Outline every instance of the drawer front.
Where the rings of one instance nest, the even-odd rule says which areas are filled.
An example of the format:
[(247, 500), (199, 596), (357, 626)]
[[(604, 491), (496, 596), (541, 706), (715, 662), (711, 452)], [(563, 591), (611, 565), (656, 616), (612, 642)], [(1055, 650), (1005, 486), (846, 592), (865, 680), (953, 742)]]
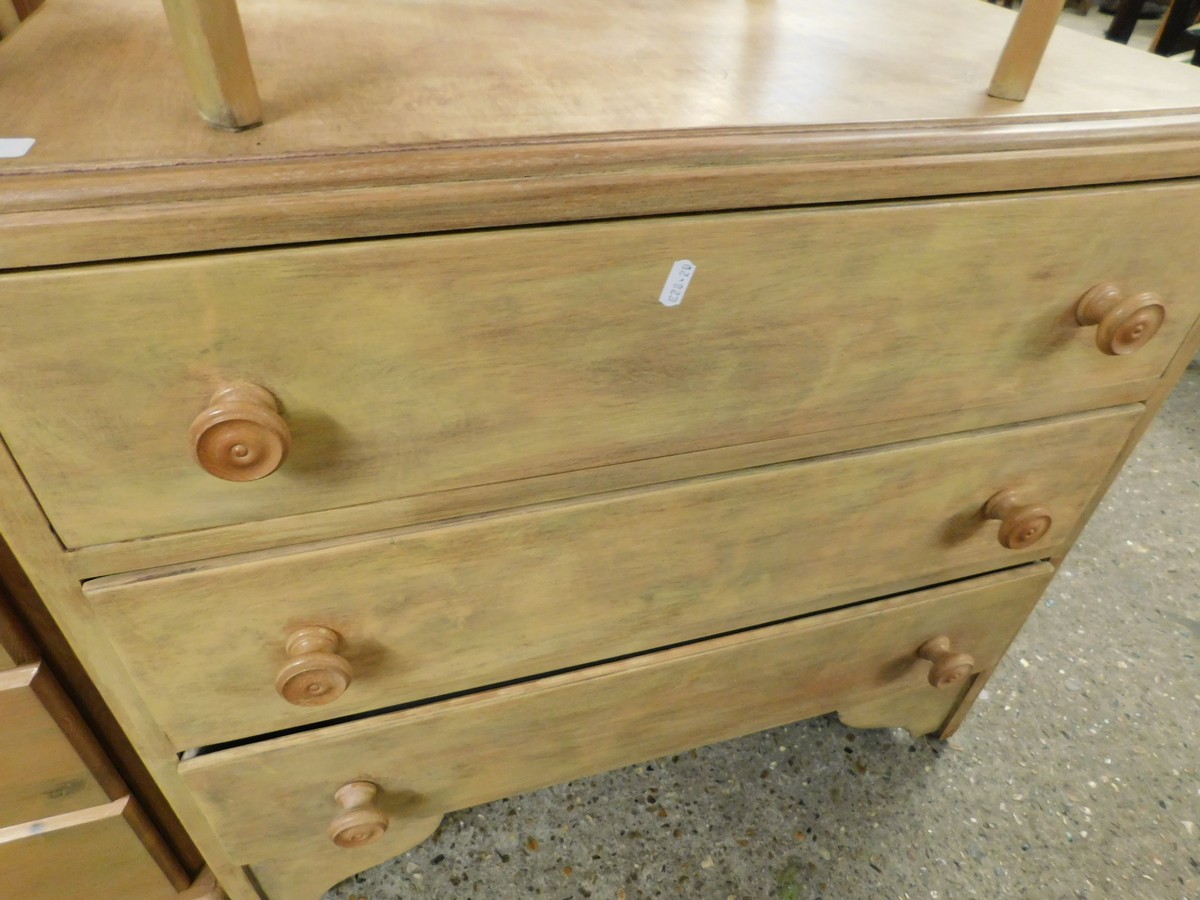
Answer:
[(136, 808), (130, 798), (123, 798), (99, 807), (22, 826), (0, 829), (0, 881), (5, 898), (52, 898), (56, 900), (174, 900), (178, 894), (139, 838), (134, 827)]
[[(688, 217), (424, 237), (4, 275), (0, 286), (0, 430), (64, 542), (71, 547), (139, 538), (925, 415), (1056, 397), (1076, 389), (1140, 385), (1160, 375), (1200, 309), (1188, 229), (1162, 223), (1192, 221), (1200, 189), (1187, 185), (952, 201)], [(211, 476), (192, 459), (190, 423), (203, 410), (251, 423), (224, 447), (241, 461), (272, 458), (284, 442), (274, 411), (208, 403), (218, 387), (236, 381), (263, 386), (277, 398), (290, 436), (291, 454), (271, 476), (243, 484)], [(1090, 287), (1105, 281), (1162, 295), (1168, 312), (1161, 332), (1135, 354), (1109, 357), (1096, 348), (1097, 329), (1075, 323), (1075, 303)], [(659, 302), (668, 274), (680, 259), (697, 267), (681, 304)], [(1129, 239), (1150, 230), (1154, 241)]]
[(0, 828), (107, 803), (109, 798), (66, 735), (82, 727), (66, 697), (48, 673), (36, 664), (0, 673)]
[(995, 665), (1053, 573), (1047, 563), (639, 657), (198, 757), (181, 764), (181, 773), (236, 861), (250, 863), (286, 853), (299, 858), (327, 847), (326, 828), (338, 812), (333, 794), (343, 783), (367, 779), (381, 788), (377, 804), (396, 821), (423, 818), (827, 712), (884, 695), (940, 690), (929, 685), (930, 665), (916, 655), (927, 640), (945, 635), (952, 650), (973, 656), (975, 671)]
[[(257, 734), (642, 651), (1047, 556), (1069, 532), (1138, 417), (1138, 406), (804, 462), (400, 532), (304, 551), (255, 555), (245, 562), (97, 580), (84, 589), (156, 717), (179, 749)], [(983, 518), (988, 498), (1009, 487), (1050, 511), (1054, 524), (1044, 538), (1022, 551), (1000, 546), (997, 523)], [(290, 636), (315, 625), (337, 634), (337, 645), (288, 647)], [(321, 706), (284, 701), (277, 685), (292, 698), (309, 682), (334, 687)], [(332, 650), (342, 661), (318, 655)]]

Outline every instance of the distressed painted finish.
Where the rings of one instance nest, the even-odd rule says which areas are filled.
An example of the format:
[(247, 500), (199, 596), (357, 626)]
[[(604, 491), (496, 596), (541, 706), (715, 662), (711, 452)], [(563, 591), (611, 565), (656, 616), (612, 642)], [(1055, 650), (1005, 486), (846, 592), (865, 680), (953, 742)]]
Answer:
[[(1013, 15), (969, 0), (915, 0), (902, 18), (887, 0), (818, 5), (796, 2), (533, 3), (243, 0), (252, 51), (262, 70), (268, 125), (252, 134), (214, 135), (195, 121), (158, 6), (56, 0), (0, 47), (0, 70), (20, 73), (21, 93), (1, 91), (0, 132), (38, 138), (30, 155), (0, 168), (0, 366), (14, 346), (34, 353), (2, 374), (36, 401), (0, 400), (0, 532), (232, 898), (259, 897), (240, 865), (247, 861), (271, 899), (303, 897), (423, 839), (448, 804), (566, 776), (568, 760), (511, 771), (486, 742), (446, 760), (464, 769), (430, 780), (428, 815), (396, 819), (381, 842), (349, 857), (324, 838), (338, 785), (377, 776), (394, 801), (397, 773), (425, 777), (379, 736), (435, 724), (447, 734), (492, 734), (530, 754), (548, 750), (514, 738), (525, 711), (541, 709), (570, 731), (580, 697), (608, 715), (598, 683), (646, 686), (654, 706), (680, 687), (665, 674), (719, 655), (714, 676), (739, 685), (742, 636), (660, 655), (661, 677), (629, 661), (537, 683), (548, 692), (494, 692), (232, 751), (179, 769), (175, 746), (112, 642), (79, 578), (198, 564), (197, 582), (314, 556), (351, 562), (354, 551), (433, 539), (422, 523), (488, 512), (493, 518), (446, 531), (643, 501), (663, 482), (1146, 400), (1146, 412), (1092, 487), (1107, 485), (1199, 344), (1190, 266), (1196, 183), (1152, 184), (1200, 175), (1200, 72), (1080, 36), (1056, 35), (1032, 96), (1021, 106), (981, 96)], [(889, 685), (854, 693), (873, 652), (836, 611), (804, 621), (847, 636), (820, 644), (847, 679), (815, 688), (852, 724), (953, 732), (978, 694), (1036, 591), (1019, 610), (979, 608), (984, 651), (937, 613), (920, 622), (941, 632), (980, 666), (965, 689), (930, 689), (926, 662)], [(171, 468), (188, 454), (186, 427), (224, 377), (256, 378), (255, 366), (289, 413), (312, 413), (298, 432), (324, 440), (261, 483), (251, 501), (215, 501), (203, 471)], [(453, 307), (458, 271), (499, 310), (538, 306), (511, 286), (547, 270), (605, 312), (570, 334), (639, 377), (604, 381), (583, 398), (562, 375), (596, 372), (547, 322), (584, 308), (551, 303), (483, 355), (476, 353), (484, 307)], [(1097, 356), (1095, 329), (1068, 328), (1071, 304), (1088, 287), (1105, 282), (1167, 298), (1167, 330), (1128, 360)], [(667, 268), (703, 229), (734, 244), (702, 266), (685, 303), (680, 346), (700, 346), (699, 358), (647, 353), (652, 338), (613, 314), (627, 296), (656, 298)], [(205, 766), (306, 808), (318, 837), (293, 840), (250, 818), (249, 854)], [(413, 371), (461, 386), (471, 380), (444, 361), (463, 351), (462, 367), (490, 390), (431, 453), (410, 450), (413, 400), (444, 403)], [(814, 711), (783, 696), (711, 715), (687, 706), (668, 736), (696, 743)], [(554, 225), (555, 229), (356, 245), (169, 261), (147, 257), (514, 225)], [(623, 401), (679, 373), (704, 387), (700, 396), (654, 394), (644, 416), (596, 423), (596, 397)], [(70, 512), (71, 490), (93, 445), (112, 466), (109, 491)], [(1004, 558), (1062, 557), (1098, 499), (1095, 491), (1053, 531), (1051, 544)], [(652, 754), (656, 723), (634, 722), (645, 694), (631, 686), (612, 717), (636, 733), (628, 749)], [(955, 200), (872, 209), (870, 202), (1052, 189), (1053, 196), (994, 197), (980, 219)], [(301, 784), (252, 767), (253, 760), (322, 760), (329, 765)], [(922, 594), (852, 610), (893, 623), (922, 612)], [(849, 581), (882, 542), (876, 527), (846, 537)], [(863, 206), (687, 220), (649, 217), (850, 202)], [(831, 222), (823, 237), (729, 227), (729, 222)], [(581, 251), (571, 243), (622, 231), (623, 222), (585, 230), (564, 223), (613, 218), (642, 219), (620, 239)], [(385, 328), (444, 313), (427, 346)], [(844, 41), (864, 20), (889, 22), (888, 41)], [(627, 281), (603, 282), (607, 250), (631, 258)], [(227, 612), (205, 623), (214, 634), (236, 635), (241, 624)], [(528, 373), (537, 388), (511, 402), (503, 390)], [(587, 763), (612, 766), (630, 758), (601, 746)], [(285, 632), (275, 632), (277, 658), (264, 668), (268, 685), (280, 671)], [(981, 555), (953, 574), (967, 577), (1000, 563)], [(710, 272), (727, 279), (693, 316)], [(746, 372), (736, 339), (767, 364)], [(583, 494), (638, 487), (636, 492), (573, 504)], [(509, 516), (499, 511), (544, 500), (562, 504)], [(60, 271), (10, 278), (13, 269), (61, 265)], [(55, 418), (69, 396), (81, 401), (70, 422)], [(417, 260), (415, 284), (388, 266)], [(777, 306), (774, 286), (796, 284), (795, 294)], [(349, 699), (372, 672), (354, 667)], [(542, 403), (565, 413), (546, 430)], [(31, 491), (9, 450), (36, 476)], [(120, 270), (81, 263), (129, 259)], [(1111, 202), (1100, 185), (1126, 185)], [(956, 210), (935, 222), (924, 209)]]
[[(454, 3), (242, 0), (250, 41), (266, 97), (267, 127), (245, 135), (214, 134), (196, 122), (161, 12), (152, 2), (114, 8), (101, 0), (58, 0), (32, 19), (0, 54), (5, 69), (22, 72), (22, 92), (7, 92), (0, 107), (0, 133), (34, 135), (36, 152), (0, 169), (0, 267), (43, 265), (261, 245), (541, 222), (1096, 184), (1200, 175), (1200, 73), (1071, 32), (1057, 34), (1036, 93), (1022, 105), (983, 97), (988, 69), (1012, 27), (1012, 13), (961, 0), (912, 0), (900, 18), (887, 0), (815, 6), (798, 0), (631, 3), (460, 0)], [(863, 21), (888, 21), (887, 41), (846, 41)], [(104, 92), (105, 116), (94, 115), (98, 89), (88, 86), (96, 69), (121, 89)]]
[(856, 449), (1001, 426), (1016, 421), (1028, 421), (1122, 405), (1152, 395), (1159, 385), (1158, 379), (1146, 379), (1115, 387), (1095, 387), (1049, 395), (1034, 402), (1009, 402), (986, 407), (830, 430), (789, 438), (730, 446), (485, 486), (445, 491), (329, 511), (321, 511), (157, 537), (142, 541), (95, 545), (68, 552), (67, 564), (80, 581), (113, 574), (296, 545), (447, 519), (493, 512), (535, 503), (562, 500), (810, 458)]
[(348, 780), (366, 779), (383, 788), (377, 803), (397, 821), (419, 819), (826, 712), (886, 694), (938, 690), (927, 685), (928, 664), (916, 658), (916, 649), (931, 636), (948, 633), (956, 644), (970, 649), (980, 666), (994, 665), (1053, 573), (1049, 565), (1038, 564), (909, 596), (849, 609), (360, 721), (202, 756), (181, 764), (182, 779), (194, 790), (234, 858), (247, 863), (285, 853), (301, 857), (324, 848), (327, 824), (338, 811), (332, 793)]
[[(891, 0), (815, 5), (797, 0), (750, 4), (741, 0), (671, 0), (646, 5), (633, 0), (396, 2), (392, 0), (241, 0), (239, 6), (270, 128), (238, 136), (208, 133), (196, 119), (159, 5), (145, 2), (115, 10), (104, 0), (56, 0), (25, 26), (7, 54), (30, 78), (2, 107), (0, 130), (20, 129), (42, 140), (42, 149), (21, 168), (216, 159), (233, 160), (330, 155), (349, 150), (442, 143), (509, 142), (583, 134), (618, 140), (635, 133), (812, 127), (905, 121), (949, 123), (998, 119), (1112, 119), (1153, 110), (1196, 109), (1200, 76), (1069, 31), (1059, 35), (1043, 63), (1037, 91), (1022, 105), (986, 97), (993, 65), (1013, 27), (1013, 14), (958, 0), (909, 0), (906, 16), (896, 16)], [(100, 87), (84, 89), (94, 65), (123, 87), (101, 117), (93, 115)], [(846, 40), (866, 21), (888, 21), (887, 41)]]
[[(0, 429), (65, 544), (76, 547), (339, 507), (1014, 401), (1029, 401), (1083, 388), (1113, 388), (1159, 376), (1200, 310), (1200, 294), (1186, 269), (1168, 263), (1189, 251), (1189, 223), (1200, 191), (1189, 185), (968, 201), (705, 217), (459, 235), (13, 275), (0, 279), (3, 352), (0, 356)], [(247, 380), (276, 394), (293, 437), (290, 458), (278, 472), (253, 484), (228, 484), (201, 471), (187, 446), (187, 426), (221, 383)], [(1165, 297), (1168, 319), (1152, 342), (1130, 357), (1107, 358), (1072, 315), (1077, 299), (1097, 282), (1113, 280)], [(657, 301), (673, 260), (690, 259), (699, 267), (682, 305), (668, 309)], [(1162, 238), (1149, 246), (1126, 239), (1127, 221), (1160, 222)]]
[[(698, 638), (1049, 555), (1073, 523), (1142, 411), (1138, 406), (1052, 422), (932, 441), (539, 509), (381, 535), (373, 539), (259, 555), (237, 565), (220, 561), (90, 582), (86, 592), (153, 712), (179, 749), (268, 732)], [(291, 632), (304, 625), (325, 626), (341, 635), (339, 650), (355, 677), (345, 694), (322, 707), (296, 707), (281, 699), (275, 689)], [(985, 522), (983, 506), (995, 491), (1009, 488), (1052, 509), (1055, 525), (1037, 545), (1020, 554), (999, 545), (996, 523)], [(210, 627), (236, 615), (237, 629)]]
[(72, 742), (81, 738), (82, 724), (50, 674), (38, 665), (26, 665), (0, 674), (0, 828), (78, 810), (107, 802), (110, 798)]
[(142, 812), (128, 796), (103, 805), (10, 828), (0, 828), (0, 881), (6, 897), (21, 898), (52, 897), (57, 900), (174, 900), (179, 893), (149, 854), (138, 835), (138, 830), (145, 827)]

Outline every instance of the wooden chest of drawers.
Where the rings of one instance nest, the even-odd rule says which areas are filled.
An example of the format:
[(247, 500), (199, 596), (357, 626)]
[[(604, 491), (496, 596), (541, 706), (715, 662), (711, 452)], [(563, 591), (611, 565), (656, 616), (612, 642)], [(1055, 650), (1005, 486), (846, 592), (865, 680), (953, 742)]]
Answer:
[(39, 645), (17, 617), (12, 599), (0, 589), (0, 755), (0, 881), (6, 894), (16, 897), (57, 897), (66, 900), (122, 900), (132, 897), (160, 900), (175, 898), (188, 879), (141, 808), (42, 657)]
[[(31, 74), (29, 87), (0, 110), (0, 136), (36, 138), (28, 155), (0, 162), (0, 533), (228, 895), (302, 900), (425, 839), (448, 811), (814, 715), (837, 712), (850, 724), (946, 735), (955, 730), (1200, 340), (1200, 298), (1190, 261), (1200, 190), (1200, 73), (1075, 35), (1059, 35), (1025, 105), (984, 98), (976, 63), (998, 51), (1012, 14), (968, 0), (923, 0), (898, 20), (887, 4), (580, 3), (572, 14), (535, 0), (449, 4), (245, 1), (242, 9), (268, 107), (263, 129), (220, 135), (192, 122), (157, 10), (110, 12), (99, 0), (53, 0), (0, 47), (0, 63)], [(898, 31), (885, 47), (842, 40), (859, 18), (887, 15)], [(114, 74), (111, 110), (95, 117), (87, 72), (97, 64)], [(124, 820), (82, 779), (96, 829)], [(0, 682), (2, 699), (31, 685), (32, 669)], [(0, 792), (13, 767), (0, 746)]]

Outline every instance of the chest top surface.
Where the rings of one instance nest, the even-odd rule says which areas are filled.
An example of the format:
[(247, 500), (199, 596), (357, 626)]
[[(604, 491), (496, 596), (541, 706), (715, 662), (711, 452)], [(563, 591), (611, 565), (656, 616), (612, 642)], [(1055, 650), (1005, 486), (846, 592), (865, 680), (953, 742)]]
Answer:
[(1167, 65), (1147, 54), (1059, 28), (1033, 91), (1023, 104), (988, 97), (984, 90), (1013, 20), (1011, 12), (968, 0), (809, 2), (805, 0), (570, 0), (241, 0), (242, 18), (266, 110), (266, 126), (240, 134), (215, 133), (196, 122), (159, 3), (112, 5), (99, 0), (52, 0), (0, 49), (0, 136), (37, 139), (27, 156), (0, 163), (1, 174), (361, 153), (438, 145), (554, 144), (565, 138), (607, 140), (736, 132), (860, 130), (865, 141), (880, 126), (1057, 125), (1066, 130), (1157, 114), (1200, 113), (1200, 70)]

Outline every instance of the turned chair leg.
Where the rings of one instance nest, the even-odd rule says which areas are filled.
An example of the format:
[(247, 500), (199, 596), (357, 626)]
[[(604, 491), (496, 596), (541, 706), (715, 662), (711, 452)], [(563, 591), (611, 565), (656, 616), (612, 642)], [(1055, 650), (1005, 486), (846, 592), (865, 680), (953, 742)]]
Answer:
[(261, 105), (235, 0), (162, 0), (173, 37), (200, 114), (210, 125), (227, 130), (242, 130), (262, 124)]
[(0, 0), (0, 38), (10, 34), (16, 30), (20, 23), (20, 17), (12, 0)]
[(1018, 101), (1025, 100), (1056, 23), (1065, 6), (1065, 0), (1024, 0), (988, 90), (989, 95), (997, 98)]

